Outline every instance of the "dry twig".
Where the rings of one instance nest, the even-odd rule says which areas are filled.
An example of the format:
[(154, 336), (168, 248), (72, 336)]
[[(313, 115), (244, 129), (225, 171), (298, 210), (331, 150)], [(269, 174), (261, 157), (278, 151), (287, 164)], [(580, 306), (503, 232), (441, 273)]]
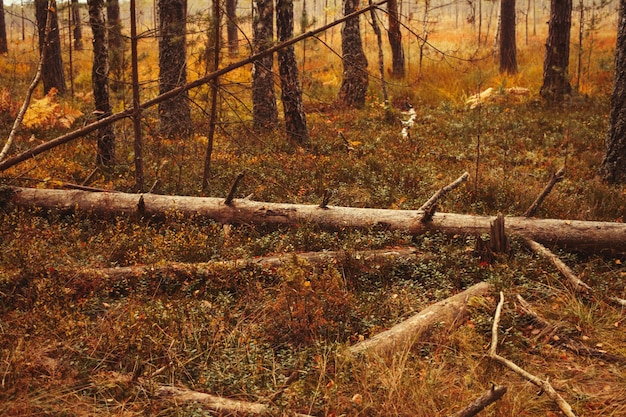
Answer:
[(555, 184), (563, 180), (565, 172), (565, 168), (561, 168), (551, 177), (550, 181), (546, 186), (541, 193), (531, 205), (524, 214), (524, 217), (533, 217), (539, 207), (543, 201), (551, 191)]
[(462, 410), (450, 416), (451, 417), (471, 417), (476, 415), (486, 407), (492, 403), (500, 399), (507, 391), (507, 386), (499, 386), (493, 385), (492, 388), (483, 393), (482, 395), (467, 406)]
[(436, 205), (439, 200), (444, 197), (451, 191), (458, 187), (469, 178), (469, 173), (465, 171), (462, 175), (453, 182), (437, 191), (436, 193), (432, 195), (428, 201), (421, 206), (418, 210), (424, 212), (420, 220), (422, 222), (426, 222), (431, 221), (433, 216), (435, 212)]

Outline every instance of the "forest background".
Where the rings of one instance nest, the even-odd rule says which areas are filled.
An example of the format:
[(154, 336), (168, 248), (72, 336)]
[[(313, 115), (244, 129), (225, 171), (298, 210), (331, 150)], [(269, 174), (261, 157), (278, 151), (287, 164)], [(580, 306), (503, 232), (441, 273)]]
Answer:
[[(528, 248), (524, 239), (511, 234), (509, 255), (493, 254), (483, 246), (490, 234), (428, 232), (418, 235), (385, 227), (327, 229), (310, 221), (288, 226), (246, 223), (224, 225), (205, 218), (186, 218), (174, 209), (157, 218), (23, 208), (10, 199), (10, 186), (137, 192), (135, 126), (127, 118), (115, 124), (115, 165), (97, 164), (98, 131), (72, 141), (2, 171), (0, 282), (0, 411), (4, 415), (213, 415), (207, 404), (163, 396), (163, 387), (179, 387), (268, 406), (273, 414), (416, 416), (452, 415), (494, 384), (507, 386), (508, 392), (482, 414), (495, 416), (558, 415), (560, 407), (521, 377), (491, 360), (488, 351), (498, 290), (507, 294), (498, 351), (533, 373), (549, 380), (579, 415), (617, 416), (626, 414), (624, 309), (605, 297), (626, 298), (622, 253), (550, 247), (593, 291), (581, 294), (562, 279), (557, 267)], [(556, 103), (540, 98), (550, 3), (517, 4), (517, 72), (499, 72), (498, 2), (444, 3), (399, 3), (407, 71), (403, 77), (391, 77), (390, 47), (384, 38), (385, 72), (379, 73), (377, 40), (368, 12), (359, 21), (370, 77), (364, 106), (356, 108), (337, 104), (343, 74), (340, 24), (294, 45), (310, 142), (305, 147), (289, 139), (282, 116), (274, 130), (254, 128), (250, 64), (220, 76), (218, 99), (213, 101), (211, 83), (188, 91), (194, 133), (163, 135), (157, 107), (142, 111), (144, 189), (154, 194), (226, 197), (232, 191), (257, 201), (406, 210), (420, 208), (433, 193), (467, 171), (471, 178), (438, 204), (437, 212), (521, 216), (561, 166), (566, 173), (537, 211), (535, 217), (621, 223), (625, 215), (626, 188), (600, 180), (597, 172), (604, 155), (613, 78), (618, 4), (585, 2), (574, 5), (569, 73), (573, 93)], [(68, 4), (57, 4), (66, 93), (44, 95), (39, 86), (13, 145), (12, 156), (95, 120), (90, 34), (82, 5), (83, 49), (75, 49)], [(0, 58), (0, 131), (7, 138), (40, 59), (32, 3), (4, 5), (9, 51)], [(483, 281), (491, 285), (488, 293), (470, 299), (462, 321), (441, 323), (391, 355), (351, 356), (348, 348), (404, 320), (428, 306)], [(137, 3), (139, 89), (143, 102), (159, 95), (157, 3)], [(209, 73), (213, 5), (189, 2), (186, 22), (187, 76), (190, 82)], [(294, 4), (296, 33), (314, 29), (343, 16), (342, 4), (318, 1)], [(133, 107), (129, 39), (125, 39), (118, 72), (110, 72), (112, 113)], [(232, 54), (222, 45), (219, 68), (239, 61), (251, 53), (252, 4), (238, 4), (239, 52)], [(514, 294), (520, 294), (555, 325), (547, 331), (522, 310)], [(289, 253), (278, 266), (234, 262)], [(122, 34), (129, 35), (129, 4), (121, 3)], [(320, 261), (294, 255), (308, 251), (327, 251)], [(209, 176), (205, 165), (208, 143), (213, 143)], [(385, 13), (377, 11), (380, 27), (389, 28)], [(570, 350), (564, 340), (579, 342), (585, 349)], [(372, 258), (369, 251), (380, 249), (390, 255)], [(118, 275), (112, 267), (138, 267)], [(273, 81), (279, 87), (278, 68), (274, 68)], [(383, 97), (383, 76), (390, 100)]]

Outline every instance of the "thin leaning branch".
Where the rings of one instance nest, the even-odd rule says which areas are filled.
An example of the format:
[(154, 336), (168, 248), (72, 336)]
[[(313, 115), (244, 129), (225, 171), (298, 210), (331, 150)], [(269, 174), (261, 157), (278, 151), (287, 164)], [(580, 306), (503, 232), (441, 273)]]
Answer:
[(483, 393), (483, 394), (462, 410), (450, 416), (451, 417), (472, 417), (476, 415), (485, 408), (492, 403), (500, 399), (507, 391), (507, 386), (499, 386), (493, 385), (492, 388)]
[(428, 201), (421, 206), (418, 210), (424, 212), (420, 220), (423, 223), (431, 221), (436, 209), (436, 205), (439, 200), (444, 197), (451, 191), (458, 187), (469, 178), (469, 173), (465, 171), (462, 175), (453, 182), (437, 191), (436, 193), (432, 195)]
[(502, 291), (500, 293), (500, 299), (494, 315), (492, 330), (492, 339), (489, 353), (489, 357), (505, 366), (541, 389), (553, 400), (554, 400), (564, 414), (568, 417), (576, 417), (576, 415), (569, 404), (560, 395), (547, 380), (543, 380), (528, 372), (511, 361), (503, 357), (498, 355), (496, 351), (498, 342), (498, 327), (504, 302), (504, 295)]
[(41, 78), (42, 74), (43, 65), (47, 48), (46, 46), (51, 29), (52, 15), (55, 11), (49, 1), (47, 11), (48, 9), (44, 34), (44, 40), (36, 72), (31, 83), (28, 88), (26, 96), (18, 113), (5, 145), (0, 153), (0, 162), (5, 160), (14, 140), (18, 130), (21, 125), (31, 100), (33, 94)]
[(524, 214), (524, 217), (530, 217), (534, 216), (537, 210), (547, 196), (551, 191), (555, 184), (564, 179), (565, 172), (565, 168), (561, 168), (553, 175), (548, 183), (540, 194), (527, 210)]

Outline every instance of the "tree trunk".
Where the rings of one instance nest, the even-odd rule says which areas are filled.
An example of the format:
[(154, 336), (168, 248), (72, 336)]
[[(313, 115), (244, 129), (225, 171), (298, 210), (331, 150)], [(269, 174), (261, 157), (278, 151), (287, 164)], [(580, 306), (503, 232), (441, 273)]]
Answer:
[(615, 69), (614, 86), (611, 101), (610, 126), (608, 134), (606, 138), (606, 152), (600, 168), (600, 173), (604, 180), (610, 183), (626, 183), (626, 0), (621, 0), (620, 5), (617, 43), (615, 51)]
[[(279, 72), (281, 79), (281, 98), (283, 103), (285, 124), (286, 132), (290, 139), (299, 144), (305, 144), (309, 141), (305, 114), (302, 101), (302, 92), (298, 75), (298, 71), (295, 54), (293, 45), (278, 51)], [(293, 38), (294, 25), (293, 0), (277, 0), (277, 27), (278, 41), (282, 42)]]
[[(112, 115), (112, 108), (110, 104), (108, 79), (109, 71), (106, 22), (104, 11), (104, 0), (88, 0), (89, 16), (89, 22), (92, 29), (93, 37), (93, 51), (92, 84), (96, 113), (99, 120)], [(110, 166), (114, 164), (115, 148), (115, 138), (113, 125), (102, 126), (98, 131), (98, 146), (96, 161), (98, 165)]]
[(239, 52), (239, 31), (236, 12), (237, 6), (237, 0), (226, 0), (225, 2), (226, 16), (227, 20), (226, 24), (227, 30), (227, 35), (229, 55), (232, 57), (238, 56)]
[[(252, 71), (253, 126), (255, 130), (259, 130), (275, 128), (278, 122), (278, 113), (274, 88), (273, 69), (273, 65), (274, 59), (272, 54), (254, 61)], [(256, 54), (267, 49), (272, 45), (274, 28), (273, 23), (274, 16), (273, 0), (255, 0), (256, 12), (254, 18), (253, 26), (254, 36), (253, 40)]]
[(78, 0), (71, 0), (71, 8), (72, 16), (73, 32), (74, 46), (75, 50), (83, 50), (82, 35), (82, 26), (80, 10), (80, 5)]
[[(175, 88), (186, 84), (186, 32), (187, 0), (158, 0), (160, 34), (159, 39), (159, 94), (165, 93)], [(172, 98), (159, 104), (159, 113), (161, 134), (167, 137), (187, 138), (192, 132), (192, 123), (188, 93), (185, 91)]]
[(51, 29), (47, 41), (45, 57), (43, 64), (42, 75), (44, 90), (44, 94), (47, 94), (52, 88), (56, 88), (60, 94), (66, 93), (66, 86), (61, 52), (58, 19), (56, 4), (55, 0), (35, 0), (35, 9), (37, 25), (39, 37), (39, 52), (43, 53), (46, 23), (49, 5), (54, 9), (51, 18)]
[(405, 60), (402, 42), (402, 36), (401, 34), (397, 0), (390, 0), (387, 5), (389, 17), (388, 38), (390, 44), (392, 57), (392, 76), (398, 78), (403, 78), (405, 75)]
[(551, 0), (551, 10), (549, 24), (549, 32), (546, 47), (546, 53), (543, 72), (543, 84), (540, 90), (540, 95), (547, 100), (554, 102), (560, 102), (564, 96), (571, 94), (571, 87), (568, 74), (570, 42), (570, 37), (572, 6), (572, 0)]
[(110, 71), (113, 75), (113, 81), (110, 86), (115, 92), (124, 87), (123, 83), (125, 66), (124, 59), (125, 48), (124, 47), (124, 39), (122, 35), (122, 24), (120, 16), (120, 11), (119, 0), (107, 0), (106, 5), (106, 10), (108, 29), (108, 49), (109, 55)]
[(500, 46), (500, 73), (514, 74), (518, 72), (516, 57), (516, 8), (515, 10), (516, 0), (501, 0), (501, 23)]
[[(365, 99), (368, 86), (367, 59), (364, 53), (362, 43), (360, 31), (359, 17), (357, 16), (346, 21), (342, 30), (343, 78), (338, 97), (339, 102), (344, 105), (357, 108), (362, 108), (365, 104)], [(354, 12), (359, 4), (359, 0), (344, 0), (344, 16)]]
[(0, 0), (0, 54), (8, 53), (8, 45), (6, 31), (6, 26), (4, 10), (3, 2)]
[[(107, 193), (98, 193), (76, 190), (60, 190), (12, 187), (4, 189), (1, 201), (11, 201), (18, 206), (69, 211), (80, 210), (109, 216), (134, 214), (162, 217), (168, 212), (175, 212), (187, 217), (209, 218), (221, 223), (236, 224), (261, 224), (294, 226), (303, 223), (312, 223), (328, 229), (362, 228), (367, 229), (375, 227), (391, 230), (400, 230), (416, 235), (428, 232), (440, 231), (445, 233), (475, 235), (489, 232), (494, 217), (448, 213), (435, 213), (430, 222), (421, 222), (424, 212), (417, 210), (393, 210), (328, 206), (324, 208), (314, 205), (271, 203), (236, 199), (229, 205), (224, 205), (224, 199), (149, 194)], [(626, 253), (626, 224), (621, 223), (547, 219), (534, 219), (522, 217), (506, 217), (506, 231), (509, 235), (518, 234), (549, 246), (557, 245), (576, 250), (596, 252), (603, 251), (610, 253)]]

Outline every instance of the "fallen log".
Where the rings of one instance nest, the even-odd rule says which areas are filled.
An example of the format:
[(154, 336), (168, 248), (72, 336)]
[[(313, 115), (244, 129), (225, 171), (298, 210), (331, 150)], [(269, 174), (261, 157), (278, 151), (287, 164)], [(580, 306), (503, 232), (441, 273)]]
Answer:
[(398, 350), (410, 348), (421, 336), (435, 325), (443, 323), (448, 328), (460, 325), (467, 311), (467, 301), (472, 297), (485, 295), (492, 289), (491, 285), (485, 282), (481, 282), (453, 296), (429, 306), (410, 318), (387, 330), (378, 334), (371, 338), (358, 343), (349, 348), (349, 352), (353, 354), (360, 354), (373, 352), (380, 355), (392, 353)]
[[(450, 234), (476, 234), (489, 233), (492, 216), (445, 213), (435, 213), (430, 222), (420, 222), (424, 212), (417, 210), (395, 210), (330, 206), (323, 208), (313, 205), (260, 202), (243, 199), (235, 199), (228, 205), (224, 204), (224, 199), (211, 197), (170, 196), (151, 194), (134, 194), (118, 192), (96, 193), (80, 190), (39, 189), (14, 187), (5, 187), (0, 192), (0, 202), (9, 203), (19, 207), (53, 209), (72, 212), (76, 210), (105, 215), (136, 215), (161, 217), (169, 213), (192, 217), (209, 218), (224, 224), (262, 224), (295, 226), (302, 223), (312, 223), (324, 228), (334, 229), (379, 227), (388, 230), (401, 230), (415, 235), (438, 231)], [(506, 230), (510, 235), (517, 234), (549, 246), (558, 245), (565, 248), (582, 251), (626, 253), (626, 224), (609, 222), (524, 218), (526, 217), (506, 217)]]

